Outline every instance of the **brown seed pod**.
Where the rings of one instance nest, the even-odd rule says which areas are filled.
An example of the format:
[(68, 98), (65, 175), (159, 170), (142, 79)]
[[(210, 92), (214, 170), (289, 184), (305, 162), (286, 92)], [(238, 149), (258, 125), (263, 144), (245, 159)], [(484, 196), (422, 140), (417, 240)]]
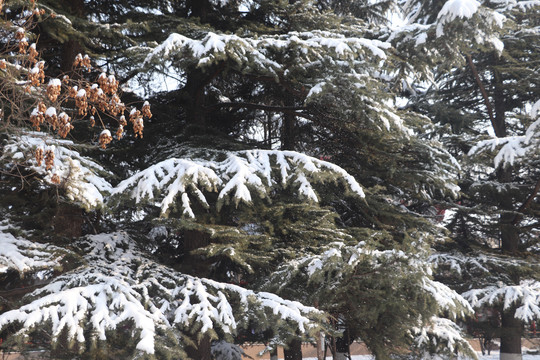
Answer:
[(51, 178), (51, 182), (54, 184), (58, 184), (57, 185), (61, 183), (61, 180), (59, 176), (57, 175), (59, 174), (53, 174)]
[(46, 150), (44, 155), (46, 170), (50, 170), (53, 166), (54, 168), (54, 157), (55, 159), (54, 151), (54, 147), (51, 148)]
[(116, 132), (116, 136), (118, 140), (122, 139), (123, 137), (124, 130), (123, 125), (119, 125), (119, 126)]
[[(41, 112), (39, 104), (38, 107), (33, 110), (30, 116), (30, 123), (31, 121), (33, 127), (38, 131), (40, 131), (40, 127), (43, 123), (45, 120), (45, 118), (42, 110)], [(40, 105), (42, 104), (41, 102)]]
[(107, 145), (112, 141), (112, 137), (110, 131), (106, 129), (102, 131), (99, 137), (99, 144), (102, 149), (106, 149)]
[(152, 114), (150, 110), (150, 105), (148, 101), (145, 101), (142, 108), (142, 114), (143, 116), (148, 118), (148, 119), (152, 118)]
[(61, 92), (61, 81), (58, 79), (51, 79), (48, 84), (47, 87), (46, 91), (47, 95), (52, 102), (56, 101)]
[(77, 67), (81, 65), (83, 59), (82, 54), (80, 54), (80, 53), (76, 55), (73, 65), (73, 67)]
[(38, 55), (38, 53), (36, 49), (36, 44), (34, 43), (32, 43), (29, 48), (28, 52), (29, 60), (33, 63), (35, 63), (37, 61), (36, 58)]
[(35, 158), (37, 165), (37, 166), (41, 166), (44, 158), (44, 153), (43, 148), (39, 147), (38, 149), (37, 147), (35, 154)]

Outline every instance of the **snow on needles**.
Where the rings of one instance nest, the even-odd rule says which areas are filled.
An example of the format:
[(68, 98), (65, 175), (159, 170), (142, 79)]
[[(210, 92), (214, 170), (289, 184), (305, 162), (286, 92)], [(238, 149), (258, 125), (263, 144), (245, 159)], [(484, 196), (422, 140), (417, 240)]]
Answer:
[[(341, 59), (366, 58), (373, 55), (380, 59), (386, 59), (385, 49), (390, 48), (390, 44), (382, 41), (353, 37), (347, 38), (341, 34), (324, 31), (314, 31), (310, 32), (292, 32), (286, 35), (261, 37), (256, 39), (234, 35), (209, 32), (200, 40), (188, 38), (182, 35), (175, 33), (170, 34), (168, 38), (149, 53), (143, 63), (148, 64), (154, 59), (169, 59), (174, 56), (183, 54), (182, 58), (189, 58), (197, 62), (197, 66), (202, 67), (227, 59), (233, 61), (240, 67), (246, 69), (250, 68), (265, 73), (277, 74), (283, 67), (270, 55), (275, 54), (285, 54), (295, 51), (301, 56), (301, 62), (309, 62), (322, 57), (322, 52)], [(280, 55), (274, 57), (279, 60)]]
[(45, 181), (52, 183), (53, 175), (57, 175), (65, 187), (66, 191), (66, 196), (71, 200), (80, 202), (85, 208), (91, 208), (104, 204), (104, 193), (110, 193), (113, 188), (100, 174), (107, 174), (107, 172), (103, 167), (87, 157), (83, 156), (77, 151), (72, 149), (77, 146), (71, 141), (67, 140), (55, 139), (48, 134), (36, 132), (28, 132), (19, 136), (12, 136), (5, 147), (4, 158), (10, 157), (14, 160), (23, 154), (33, 154), (38, 147), (44, 150), (52, 150), (54, 154), (54, 163), (52, 169), (48, 170), (43, 166), (37, 166), (35, 159), (26, 159), (27, 166), (38, 173), (45, 176)]
[(444, 34), (443, 26), (457, 18), (470, 18), (477, 12), (480, 5), (479, 1), (473, 0), (448, 0), (444, 5), (440, 11), (437, 17), (438, 23), (436, 30), (436, 36), (439, 37)]
[[(266, 196), (269, 188), (276, 186), (293, 186), (300, 197), (315, 202), (319, 201), (313, 183), (340, 182), (353, 194), (361, 197), (365, 196), (361, 187), (351, 175), (337, 165), (292, 151), (249, 150), (251, 151), (230, 152), (224, 161), (187, 160), (171, 158), (154, 165), (121, 182), (113, 191), (113, 195), (129, 192), (129, 196), (139, 203), (144, 200), (152, 201), (161, 208), (162, 215), (167, 214), (176, 197), (180, 195), (182, 212), (193, 219), (195, 215), (191, 207), (191, 198), (196, 198), (205, 208), (209, 206), (203, 192), (218, 192), (218, 210), (222, 205), (232, 201), (237, 207), (239, 203), (250, 203), (254, 194), (262, 198)], [(162, 200), (155, 199), (163, 193)]]
[(480, 289), (475, 289), (465, 292), (463, 295), (471, 304), (475, 308), (479, 308), (488, 305), (502, 304), (505, 310), (513, 306), (516, 306), (515, 317), (529, 323), (536, 318), (540, 318), (540, 282), (533, 280), (522, 280), (519, 285), (506, 285), (500, 282), (496, 285), (490, 286)]
[(271, 293), (257, 293), (238, 286), (185, 275), (154, 262), (135, 247), (133, 241), (124, 232), (88, 236), (74, 245), (85, 252), (86, 265), (58, 277), (46, 286), (33, 292), (28, 299), (36, 299), (24, 305), (0, 315), (0, 329), (12, 323), (22, 324), (19, 334), (24, 335), (31, 333), (37, 324), (50, 326), (53, 340), (57, 340), (63, 329), (67, 330), (68, 342), (75, 341), (83, 347), (90, 341), (107, 340), (107, 330), (114, 330), (124, 324), (132, 322), (138, 341), (136, 349), (150, 354), (154, 353), (159, 334), (158, 329), (185, 330), (197, 328), (202, 333), (213, 331), (233, 335), (239, 323), (249, 318), (250, 314), (265, 317), (270, 324), (279, 324), (278, 319), (285, 319), (294, 324), (302, 333), (317, 326), (313, 319), (320, 316), (320, 312), (314, 308), (305, 306), (297, 302), (285, 300)]
[(0, 273), (4, 273), (10, 270), (14, 270), (20, 273), (22, 277), (24, 273), (35, 272), (41, 270), (48, 270), (60, 265), (60, 262), (63, 256), (61, 249), (50, 245), (36, 243), (25, 239), (18, 238), (7, 232), (8, 226), (0, 225)]
[[(419, 348), (427, 347), (438, 344), (439, 352), (447, 351), (451, 354), (454, 355), (456, 351), (464, 355), (475, 354), (475, 352), (467, 340), (463, 337), (460, 327), (448, 319), (437, 317), (432, 317), (429, 322), (430, 325), (414, 329), (414, 337), (415, 346)], [(422, 358), (427, 359), (432, 358), (427, 352)]]
[[(36, 148), (52, 151), (55, 155), (52, 169), (48, 170), (43, 166), (37, 166), (35, 159), (26, 159), (27, 166), (45, 177), (46, 181), (52, 183), (53, 175), (58, 176), (66, 191), (66, 196), (71, 200), (78, 201), (88, 208), (104, 205), (106, 194), (118, 195), (127, 191), (137, 204), (149, 199), (161, 208), (162, 215), (166, 215), (179, 196), (179, 206), (185, 216), (195, 218), (191, 204), (194, 199), (206, 208), (210, 207), (203, 192), (219, 192), (217, 208), (232, 201), (237, 207), (241, 203), (250, 203), (254, 194), (264, 198), (273, 186), (285, 187), (290, 186), (295, 189), (300, 197), (308, 201), (319, 202), (314, 185), (334, 182), (343, 184), (348, 192), (364, 198), (363, 189), (353, 177), (337, 165), (293, 151), (277, 151), (255, 150), (228, 153), (224, 161), (212, 161), (171, 158), (154, 165), (138, 173), (123, 181), (115, 188), (101, 175), (110, 175), (105, 169), (90, 159), (71, 149), (75, 144), (71, 141), (54, 139), (43, 133), (30, 132), (23, 135), (11, 138), (5, 148), (3, 158), (20, 159), (34, 152)], [(164, 195), (158, 200), (160, 194)]]
[(475, 156), (484, 152), (496, 152), (494, 159), (494, 167), (505, 166), (513, 166), (515, 162), (529, 161), (530, 159), (538, 157), (538, 150), (540, 147), (540, 117), (537, 112), (540, 105), (540, 101), (532, 105), (531, 117), (534, 121), (529, 126), (523, 135), (509, 136), (501, 138), (496, 137), (481, 141), (469, 150), (468, 156)]
[(211, 348), (212, 356), (216, 359), (236, 360), (240, 360), (248, 356), (241, 347), (235, 344), (232, 344), (222, 340), (220, 341), (216, 341), (212, 343)]

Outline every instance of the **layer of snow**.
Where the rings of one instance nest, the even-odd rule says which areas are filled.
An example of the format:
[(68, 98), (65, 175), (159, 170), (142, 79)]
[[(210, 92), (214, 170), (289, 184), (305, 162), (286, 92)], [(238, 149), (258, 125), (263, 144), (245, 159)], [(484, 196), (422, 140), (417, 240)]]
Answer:
[[(264, 198), (272, 187), (291, 186), (296, 189), (299, 196), (313, 202), (319, 201), (313, 184), (329, 182), (342, 182), (350, 192), (364, 198), (363, 190), (353, 177), (337, 165), (292, 151), (251, 150), (228, 153), (228, 157), (222, 161), (189, 160), (172, 158), (161, 162), (146, 169), (121, 182), (113, 191), (112, 195), (126, 193), (138, 203), (144, 200), (152, 201), (161, 208), (162, 214), (166, 214), (178, 196), (182, 199), (178, 204), (185, 216), (196, 217), (190, 205), (193, 198), (205, 207), (209, 206), (203, 192), (218, 192), (219, 207), (221, 203), (250, 203), (254, 194)], [(161, 195), (161, 200), (157, 199)]]
[(52, 183), (52, 179), (53, 175), (57, 175), (60, 179), (65, 187), (66, 191), (66, 195), (70, 200), (81, 202), (85, 207), (92, 208), (104, 204), (104, 195), (112, 192), (112, 186), (101, 174), (108, 174), (104, 168), (89, 158), (83, 156), (78, 152), (70, 148), (75, 148), (75, 144), (71, 141), (67, 140), (56, 139), (47, 134), (38, 132), (30, 132), (17, 136), (12, 136), (5, 148), (4, 159), (11, 158), (16, 154), (21, 152), (31, 155), (36, 148), (40, 148), (53, 151), (55, 156), (53, 170), (47, 171), (43, 165), (38, 167), (33, 159), (27, 159), (28, 167), (39, 174), (44, 175), (46, 181)]
[(108, 330), (114, 330), (127, 321), (131, 321), (136, 330), (133, 334), (138, 340), (137, 349), (150, 354), (154, 353), (158, 327), (171, 330), (177, 329), (187, 331), (197, 327), (200, 332), (217, 331), (230, 335), (234, 334), (239, 323), (245, 323), (250, 316), (264, 317), (268, 323), (278, 324), (280, 319), (287, 320), (288, 326), (294, 324), (302, 333), (316, 326), (311, 316), (319, 316), (320, 312), (314, 308), (305, 306), (297, 302), (285, 300), (271, 293), (257, 293), (238, 286), (185, 275), (154, 262), (137, 249), (132, 240), (124, 233), (90, 235), (74, 245), (84, 251), (86, 264), (57, 278), (46, 286), (33, 292), (29, 298), (34, 300), (18, 308), (0, 315), (0, 329), (12, 323), (23, 324), (19, 334), (28, 334), (37, 325), (49, 325), (53, 340), (57, 339), (63, 329), (67, 330), (68, 341), (74, 340), (84, 347), (87, 342), (98, 339), (106, 340)]
[(422, 279), (424, 287), (424, 289), (430, 293), (436, 301), (442, 313), (446, 314), (453, 319), (459, 318), (463, 319), (470, 315), (474, 314), (474, 310), (467, 300), (459, 294), (442, 283), (435, 281), (426, 277)]
[(436, 36), (439, 37), (445, 34), (443, 29), (445, 24), (451, 22), (457, 18), (468, 19), (472, 17), (478, 10), (480, 6), (479, 2), (475, 0), (448, 0), (444, 5), (440, 11), (437, 17), (437, 21)]
[(61, 86), (61, 82), (60, 79), (54, 78), (53, 79), (49, 79), (51, 80), (49, 81), (48, 86), (60, 87)]
[[(443, 350), (449, 354), (453, 354), (457, 349), (460, 354), (467, 353), (474, 353), (474, 349), (465, 338), (460, 327), (450, 320), (444, 318), (434, 317), (430, 320), (429, 325), (415, 330), (414, 338), (415, 346), (419, 348), (426, 347), (428, 348), (438, 344), (441, 348), (437, 350)], [(423, 359), (429, 359), (430, 355), (426, 353)], [(437, 353), (434, 357), (438, 357)]]
[(508, 136), (503, 138), (493, 137), (489, 139), (480, 141), (470, 149), (468, 156), (475, 156), (487, 152), (496, 153), (494, 157), (494, 167), (505, 166), (512, 166), (516, 163), (521, 162), (528, 161), (534, 158), (538, 158), (538, 149), (540, 146), (540, 118), (536, 119), (538, 102), (532, 108), (531, 117), (534, 121), (526, 130), (524, 135)]
[(54, 246), (34, 242), (21, 238), (17, 238), (7, 231), (10, 226), (4, 225), (0, 225), (0, 273), (4, 273), (9, 270), (13, 270), (21, 274), (22, 277), (25, 273), (36, 272), (40, 270), (50, 270), (60, 265), (64, 253), (61, 249)]
[(491, 306), (498, 304), (502, 304), (504, 309), (508, 309), (513, 306), (517, 308), (515, 313), (515, 317), (525, 322), (529, 322), (540, 318), (540, 282), (533, 280), (522, 280), (519, 285), (507, 285), (501, 282), (495, 285), (489, 286), (479, 289), (473, 289), (466, 292), (462, 295), (476, 308), (480, 308), (487, 305)]
[(258, 38), (242, 37), (236, 35), (220, 34), (209, 32), (200, 40), (192, 39), (176, 33), (170, 34), (168, 38), (149, 53), (145, 60), (145, 64), (149, 64), (155, 59), (161, 62), (174, 56), (182, 58), (189, 58), (197, 62), (197, 66), (202, 67), (227, 59), (236, 64), (239, 68), (255, 70), (262, 73), (275, 74), (282, 69), (282, 64), (277, 62), (284, 54), (297, 53), (299, 57), (298, 61), (308, 64), (315, 59), (320, 59), (324, 54), (338, 58), (351, 59), (375, 56), (381, 59), (386, 59), (385, 50), (390, 49), (390, 44), (376, 40), (352, 37), (348, 38), (341, 34), (324, 31), (313, 31), (311, 32), (292, 32), (286, 35), (278, 36), (262, 36)]

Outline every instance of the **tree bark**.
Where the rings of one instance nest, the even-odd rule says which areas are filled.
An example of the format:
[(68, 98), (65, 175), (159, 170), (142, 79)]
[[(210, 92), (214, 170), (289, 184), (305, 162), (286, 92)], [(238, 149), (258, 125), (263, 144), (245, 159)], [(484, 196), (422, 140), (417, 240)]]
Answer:
[[(499, 207), (502, 211), (499, 222), (501, 245), (501, 249), (505, 252), (514, 254), (518, 252), (519, 246), (519, 230), (514, 221), (515, 217), (512, 195), (505, 191), (504, 191), (499, 194), (498, 203)], [(513, 173), (511, 168), (499, 168), (497, 171), (497, 179), (501, 184), (510, 183), (512, 180)]]
[[(62, 44), (61, 62), (60, 66), (62, 72), (69, 73), (72, 78), (73, 76), (72, 71), (73, 63), (77, 54), (81, 53), (84, 51), (80, 40), (71, 38)], [(85, 4), (84, 0), (63, 0), (62, 5), (63, 9), (67, 9), (71, 14), (81, 18), (85, 16)]]
[(181, 101), (185, 111), (187, 124), (194, 125), (201, 127), (205, 127), (208, 125), (206, 115), (207, 110), (206, 103), (207, 102), (205, 88), (217, 77), (222, 73), (225, 68), (225, 63), (221, 63), (204, 71), (195, 67), (187, 72), (186, 83), (180, 93), (181, 95), (180, 101)]
[(522, 325), (521, 320), (514, 318), (515, 310), (514, 308), (501, 312), (501, 333), (500, 360), (522, 360), (521, 345)]
[(301, 340), (295, 339), (288, 343), (288, 347), (284, 349), (284, 359), (287, 360), (302, 360), (302, 352), (301, 347), (302, 343)]
[[(518, 360), (522, 359), (521, 346), (521, 339), (522, 325), (520, 320), (515, 318), (515, 308), (501, 311), (501, 337), (500, 360)], [(514, 212), (514, 207), (512, 195), (507, 191), (503, 191), (499, 197), (499, 207), (503, 212), (500, 216), (499, 226), (500, 226), (501, 245), (503, 252), (514, 253), (518, 252), (519, 242), (519, 230), (514, 222), (515, 217)], [(494, 83), (493, 97), (494, 101), (495, 117), (494, 130), (497, 137), (504, 137), (508, 135), (507, 130), (505, 113), (506, 111), (506, 104), (502, 81), (499, 73), (496, 69), (493, 74)], [(513, 171), (511, 167), (498, 167), (496, 175), (498, 180), (502, 184), (507, 184), (512, 182), (513, 178)]]
[(193, 125), (198, 125), (202, 127), (206, 127), (206, 119), (205, 112), (203, 108), (205, 101), (205, 94), (204, 89), (206, 85), (205, 74), (199, 69), (195, 69), (187, 74), (187, 80), (182, 92), (184, 96), (183, 100), (187, 123)]
[(187, 3), (187, 7), (191, 10), (190, 17), (197, 17), (199, 18), (201, 23), (206, 23), (208, 20), (208, 14), (209, 16), (211, 6), (209, 1), (207, 0), (188, 0)]
[[(282, 150), (294, 150), (296, 139), (296, 117), (293, 111), (285, 111), (283, 114), (283, 120), (281, 134), (281, 146)], [(287, 98), (285, 101), (285, 107), (294, 107), (294, 100), (291, 98)]]
[[(499, 222), (501, 242), (501, 247), (503, 251), (510, 253), (517, 253), (519, 245), (519, 230), (514, 221), (515, 217), (514, 210), (514, 201), (511, 194), (507, 191), (503, 191), (499, 196), (499, 207), (502, 211)], [(495, 113), (492, 125), (495, 133), (497, 137), (507, 137), (506, 116), (505, 118), (506, 107), (502, 81), (499, 73), (495, 70), (493, 74), (494, 84), (493, 96)], [(497, 169), (496, 178), (502, 184), (507, 184), (512, 182), (513, 178), (513, 171), (511, 167), (507, 166), (502, 166)]]
[(345, 360), (349, 358), (349, 354), (350, 339), (349, 331), (347, 330), (346, 329), (342, 336), (336, 339), (336, 352), (334, 358), (334, 360)]
[(324, 360), (325, 358), (325, 353), (324, 349), (325, 345), (325, 336), (323, 332), (320, 332), (316, 342), (317, 348), (317, 360)]

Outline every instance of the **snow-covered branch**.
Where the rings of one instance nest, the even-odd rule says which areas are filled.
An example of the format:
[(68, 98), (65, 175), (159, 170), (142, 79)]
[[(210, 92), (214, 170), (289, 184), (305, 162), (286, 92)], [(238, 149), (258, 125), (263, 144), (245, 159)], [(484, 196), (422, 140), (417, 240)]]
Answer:
[(22, 276), (26, 273), (33, 273), (42, 270), (50, 270), (61, 265), (61, 261), (65, 252), (61, 249), (57, 247), (49, 245), (36, 243), (22, 238), (18, 238), (7, 232), (9, 226), (0, 225), (0, 273), (4, 273), (11, 270), (18, 272)]
[[(111, 175), (102, 166), (89, 158), (81, 155), (78, 151), (74, 150), (75, 145), (72, 141), (52, 138), (49, 134), (36, 132), (28, 132), (18, 136), (11, 136), (4, 149), (3, 160), (22, 162), (30, 169), (44, 176), (45, 181), (51, 184), (61, 185), (65, 188), (67, 197), (71, 200), (81, 202), (85, 208), (91, 208), (104, 204), (104, 195), (112, 191), (112, 185), (100, 175)], [(38, 153), (45, 154), (40, 162)], [(35, 157), (29, 158), (32, 154)]]
[(416, 328), (412, 331), (414, 339), (414, 347), (420, 350), (422, 354), (422, 359), (441, 359), (443, 354), (450, 357), (457, 353), (468, 358), (476, 358), (476, 353), (463, 334), (459, 326), (449, 319), (437, 317), (432, 317), (427, 326)]
[(496, 285), (488, 286), (481, 289), (473, 289), (466, 292), (462, 295), (470, 302), (473, 307), (478, 308), (485, 306), (491, 306), (501, 304), (505, 310), (516, 307), (515, 317), (524, 321), (529, 322), (534, 320), (540, 318), (540, 282), (536, 280), (522, 280), (519, 285), (507, 285), (501, 282)]
[(177, 196), (181, 197), (181, 207), (184, 215), (195, 218), (191, 205), (191, 198), (194, 198), (204, 206), (209, 207), (204, 192), (218, 192), (219, 205), (232, 201), (237, 205), (241, 203), (250, 203), (254, 194), (262, 198), (267, 196), (270, 188), (292, 186), (300, 197), (315, 202), (320, 201), (313, 185), (317, 183), (336, 182), (342, 183), (349, 192), (364, 198), (363, 190), (353, 177), (337, 165), (292, 151), (278, 151), (252, 150), (232, 153), (228, 153), (228, 157), (222, 161), (186, 160), (173, 158), (163, 161), (144, 170), (121, 182), (113, 191), (113, 195), (126, 193), (138, 203), (144, 200), (152, 201), (161, 208), (162, 214), (166, 214)]
[(509, 136), (501, 138), (497, 137), (481, 141), (471, 148), (468, 155), (472, 157), (486, 152), (497, 153), (494, 157), (494, 165), (496, 168), (500, 166), (512, 166), (517, 162), (521, 162), (528, 161), (532, 158), (537, 158), (540, 145), (540, 117), (538, 112), (540, 108), (540, 101), (537, 101), (532, 107), (531, 114), (532, 120), (536, 119), (527, 129), (524, 135)]
[(277, 76), (278, 72), (284, 72), (284, 66), (277, 61), (284, 54), (297, 53), (295, 64), (312, 62), (326, 56), (334, 57), (340, 59), (353, 59), (359, 57), (367, 58), (373, 55), (381, 59), (386, 59), (385, 50), (389, 48), (390, 44), (376, 40), (353, 37), (346, 37), (342, 34), (319, 30), (310, 32), (292, 32), (288, 34), (279, 36), (263, 36), (256, 39), (249, 37), (242, 37), (235, 35), (208, 33), (200, 40), (192, 39), (176, 33), (171, 34), (166, 40), (150, 52), (146, 57), (145, 64), (149, 64), (155, 60), (161, 61), (175, 57), (194, 60), (197, 66), (203, 68), (221, 61), (229, 61), (243, 71), (250, 70), (262, 74)]
[(244, 324), (255, 313), (259, 320), (277, 327), (280, 319), (294, 325), (302, 334), (317, 326), (315, 319), (322, 319), (322, 314), (317, 310), (294, 301), (285, 300), (271, 293), (258, 293), (235, 285), (184, 275), (154, 262), (137, 249), (130, 238), (124, 233), (91, 235), (76, 245), (85, 251), (86, 265), (60, 276), (53, 282), (29, 295), (25, 306), (0, 314), (0, 329), (11, 324), (20, 324), (19, 335), (31, 333), (35, 326), (50, 324), (52, 339), (57, 341), (63, 329), (67, 330), (68, 340), (78, 342), (83, 348), (88, 341), (107, 340), (107, 331), (116, 329), (126, 322), (131, 322), (137, 331), (138, 342), (135, 348), (150, 354), (154, 353), (157, 328), (186, 330), (198, 329), (204, 333), (222, 333), (233, 335), (239, 325)]

